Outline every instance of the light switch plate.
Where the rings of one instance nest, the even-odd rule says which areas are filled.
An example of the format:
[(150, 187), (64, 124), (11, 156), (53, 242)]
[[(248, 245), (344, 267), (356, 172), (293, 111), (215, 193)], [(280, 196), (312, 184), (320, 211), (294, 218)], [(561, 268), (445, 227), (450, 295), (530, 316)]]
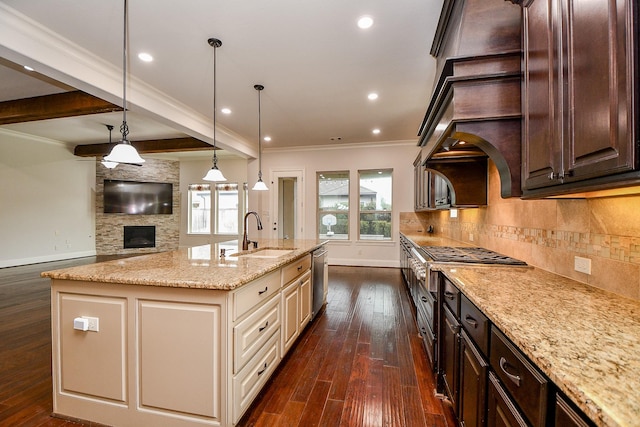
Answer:
[(577, 256), (575, 256), (574, 263), (574, 270), (580, 272), (591, 275), (591, 259)]

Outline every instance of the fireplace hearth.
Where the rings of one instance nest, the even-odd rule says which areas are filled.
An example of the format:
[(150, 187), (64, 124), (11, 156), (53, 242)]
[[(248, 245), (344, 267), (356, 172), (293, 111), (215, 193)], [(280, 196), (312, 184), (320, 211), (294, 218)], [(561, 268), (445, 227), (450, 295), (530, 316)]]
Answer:
[(152, 248), (156, 246), (155, 236), (156, 234), (156, 226), (124, 226), (124, 249), (143, 248)]

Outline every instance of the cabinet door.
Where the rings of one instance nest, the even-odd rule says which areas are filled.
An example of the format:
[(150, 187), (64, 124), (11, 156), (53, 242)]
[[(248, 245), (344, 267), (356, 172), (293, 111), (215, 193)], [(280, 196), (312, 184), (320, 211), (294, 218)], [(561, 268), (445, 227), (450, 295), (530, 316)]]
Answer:
[(299, 305), (300, 309), (299, 316), (300, 314), (299, 320), (300, 326), (299, 330), (302, 331), (309, 321), (310, 321), (312, 312), (312, 297), (311, 276), (309, 272), (299, 279), (299, 295), (300, 301)]
[(585, 416), (581, 414), (578, 410), (574, 409), (571, 404), (560, 395), (557, 393), (556, 399), (554, 427), (588, 427), (593, 426), (592, 422), (587, 420)]
[(485, 425), (486, 403), (486, 390), (488, 370), (488, 364), (482, 357), (471, 341), (467, 334), (461, 331), (460, 350), (460, 376), (459, 419), (461, 426), (466, 427), (481, 427)]
[(459, 324), (447, 306), (443, 306), (441, 349), (442, 353), (440, 358), (442, 379), (445, 391), (451, 399), (454, 410), (457, 415), (458, 383), (458, 360), (459, 342), (458, 338)]
[(294, 282), (283, 290), (282, 297), (283, 318), (282, 327), (282, 355), (286, 354), (289, 349), (297, 337), (299, 332), (299, 286), (298, 282)]
[(515, 406), (499, 383), (499, 381), (491, 371), (489, 377), (488, 403), (487, 418), (487, 427), (527, 427), (527, 424), (519, 413)]
[(566, 45), (566, 65), (563, 69), (562, 79), (568, 90), (568, 104), (564, 109), (564, 120), (569, 122), (568, 142), (565, 146), (565, 155), (569, 176), (565, 178), (565, 182), (632, 170), (635, 162), (634, 138), (633, 89), (633, 47), (632, 32), (628, 25), (632, 24), (631, 0), (617, 0), (579, 1), (561, 0), (563, 21), (567, 24), (562, 38)]
[(556, 112), (559, 107), (558, 60), (553, 22), (558, 18), (553, 7), (556, 0), (530, 0), (523, 12), (524, 36), (524, 69), (523, 118), (524, 122), (523, 137), (522, 182), (525, 189), (537, 188), (559, 183), (551, 179), (561, 166), (560, 140), (562, 123), (557, 120)]

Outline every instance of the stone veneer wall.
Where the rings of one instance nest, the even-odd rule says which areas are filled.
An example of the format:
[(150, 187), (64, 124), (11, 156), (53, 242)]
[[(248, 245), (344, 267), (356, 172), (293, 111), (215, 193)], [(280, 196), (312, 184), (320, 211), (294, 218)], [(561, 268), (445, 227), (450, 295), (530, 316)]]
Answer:
[[(96, 254), (101, 255), (148, 253), (167, 251), (177, 249), (179, 245), (180, 216), (179, 165), (178, 161), (147, 159), (143, 166), (119, 165), (114, 169), (107, 169), (98, 162), (96, 169)], [(104, 214), (104, 179), (110, 179), (153, 182), (171, 182), (173, 186), (173, 214), (145, 215), (113, 214)], [(156, 227), (156, 248), (147, 248), (124, 249), (124, 226), (141, 226), (143, 225), (152, 225)]]
[[(434, 225), (436, 233), (463, 242), (483, 247), (524, 260), (531, 265), (640, 301), (640, 218), (640, 196), (623, 196), (587, 199), (552, 199), (538, 200), (500, 199), (497, 173), (492, 166), (489, 177), (489, 204), (483, 208), (458, 210), (458, 218), (450, 218), (450, 211), (424, 212), (419, 213), (409, 212), (400, 214), (400, 230), (409, 232), (427, 229), (428, 225)], [(590, 258), (592, 262), (592, 275), (574, 271), (574, 256)]]

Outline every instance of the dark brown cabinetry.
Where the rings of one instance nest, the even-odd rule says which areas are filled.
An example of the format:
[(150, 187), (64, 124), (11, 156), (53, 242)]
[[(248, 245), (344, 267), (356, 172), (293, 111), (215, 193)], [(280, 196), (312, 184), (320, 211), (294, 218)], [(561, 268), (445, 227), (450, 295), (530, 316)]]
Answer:
[[(598, 178), (634, 171), (637, 167), (636, 141), (637, 137), (636, 96), (635, 80), (637, 56), (635, 52), (637, 33), (635, 27), (632, 0), (602, 0), (586, 1), (564, 0), (520, 0), (523, 7), (524, 36), (523, 129), (523, 188), (525, 196), (560, 194), (615, 185), (615, 180), (598, 180)], [(636, 176), (626, 176), (627, 180), (637, 180)]]
[(460, 360), (459, 405), (458, 418), (461, 426), (468, 427), (480, 427), (485, 426), (487, 378), (489, 366), (475, 346), (467, 333), (462, 329), (460, 343)]
[[(435, 172), (425, 167), (420, 154), (413, 163), (414, 171), (414, 210), (419, 211), (448, 208), (451, 204), (451, 190), (446, 180)], [(486, 204), (486, 196), (484, 202)]]
[(441, 348), (440, 369), (442, 384), (446, 394), (450, 397), (455, 413), (458, 414), (458, 409), (457, 405), (458, 397), (458, 382), (459, 360), (459, 334), (460, 326), (455, 316), (448, 306), (443, 306), (442, 317), (441, 340), (440, 338)]
[(561, 395), (557, 393), (556, 398), (554, 426), (557, 427), (593, 427), (595, 424), (588, 420), (583, 414)]
[(488, 405), (488, 410), (487, 412), (488, 420), (487, 426), (504, 427), (528, 427), (528, 426), (501, 385), (494, 373), (490, 371), (489, 376)]

